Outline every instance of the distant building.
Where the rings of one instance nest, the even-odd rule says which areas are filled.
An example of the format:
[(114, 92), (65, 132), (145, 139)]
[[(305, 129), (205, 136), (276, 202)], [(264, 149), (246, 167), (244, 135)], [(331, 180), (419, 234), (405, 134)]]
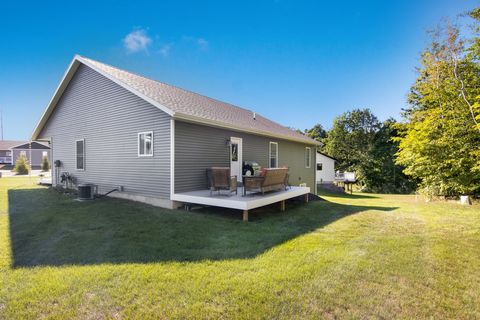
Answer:
[(50, 161), (50, 147), (46, 144), (37, 142), (19, 141), (4, 140), (0, 142), (0, 163), (7, 164), (14, 164), (20, 155), (24, 155), (32, 166), (40, 166), (42, 162), (43, 157), (47, 156)]
[(22, 143), (11, 148), (11, 164), (15, 164), (16, 160), (22, 155), (26, 157), (28, 161), (31, 166), (41, 166), (43, 158), (46, 157), (50, 160), (50, 152), (51, 152), (50, 148), (47, 144), (36, 142), (35, 141), (30, 143), (28, 142)]
[(335, 159), (327, 155), (317, 151), (316, 156), (316, 180), (317, 184), (326, 183), (333, 183), (335, 180)]

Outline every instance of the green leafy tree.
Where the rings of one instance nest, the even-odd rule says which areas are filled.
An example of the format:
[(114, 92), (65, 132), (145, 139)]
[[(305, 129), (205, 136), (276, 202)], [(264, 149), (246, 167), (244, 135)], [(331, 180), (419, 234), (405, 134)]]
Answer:
[(388, 119), (381, 124), (380, 128), (377, 132), (371, 149), (368, 156), (370, 160), (368, 164), (363, 170), (365, 173), (365, 191), (380, 193), (412, 193), (416, 188), (416, 183), (403, 173), (404, 167), (400, 166), (395, 163), (395, 156), (398, 151), (398, 142), (393, 139), (398, 136), (397, 127), (397, 122), (393, 119)]
[(376, 134), (380, 130), (381, 124), (377, 118), (369, 109), (357, 109), (343, 114), (334, 119), (333, 127), (328, 133), (325, 142), (325, 153), (337, 159), (336, 164), (336, 169), (343, 171), (354, 171), (359, 182), (364, 185), (366, 182), (366, 169), (374, 165), (370, 157), (370, 153), (375, 143)]
[(461, 194), (478, 194), (480, 190), (480, 111), (479, 107), (480, 97), (480, 67), (479, 63), (480, 51), (478, 31), (480, 13), (477, 8), (470, 15), (473, 19), (473, 32), (469, 38), (463, 38), (459, 27), (448, 23), (440, 26), (432, 35), (431, 45), (421, 54), (421, 66), (418, 70), (418, 77), (408, 98), (409, 108), (404, 112), (405, 122), (397, 126), (399, 133), (399, 150), (396, 163), (405, 166), (404, 173), (418, 180), (422, 192), (429, 195), (455, 196)]
[(30, 167), (27, 159), (25, 155), (22, 154), (17, 158), (16, 163), (14, 169), (17, 174), (22, 175), (28, 174)]
[(50, 163), (48, 159), (48, 156), (43, 156), (42, 159), (42, 171), (48, 171), (50, 168)]
[(327, 135), (327, 131), (325, 130), (321, 124), (316, 124), (313, 128), (305, 130), (305, 135), (311, 138), (321, 142), (325, 139)]
[(322, 143), (322, 144), (323, 145), (319, 146), (319, 150), (323, 151), (325, 142), (327, 136), (327, 132), (323, 127), (321, 124), (316, 124), (313, 128), (305, 130), (304, 134), (309, 137)]
[(395, 163), (395, 155), (398, 151), (398, 142), (392, 140), (397, 136), (396, 120), (390, 119), (382, 123), (369, 109), (356, 109), (338, 116), (334, 121), (333, 128), (326, 134), (325, 143), (325, 152), (336, 159), (336, 169), (343, 171), (354, 171), (363, 191), (383, 193), (411, 193), (415, 188), (415, 184), (402, 172), (404, 168)]

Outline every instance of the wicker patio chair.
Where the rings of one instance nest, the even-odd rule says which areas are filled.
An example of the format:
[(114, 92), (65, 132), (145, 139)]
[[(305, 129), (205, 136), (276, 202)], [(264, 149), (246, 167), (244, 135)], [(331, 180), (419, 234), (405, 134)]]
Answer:
[(219, 195), (221, 190), (225, 190), (229, 191), (229, 194), (233, 193), (237, 194), (237, 175), (231, 176), (229, 167), (212, 167), (207, 169), (207, 174), (208, 186), (210, 190), (210, 195), (212, 195), (214, 191), (218, 191)]

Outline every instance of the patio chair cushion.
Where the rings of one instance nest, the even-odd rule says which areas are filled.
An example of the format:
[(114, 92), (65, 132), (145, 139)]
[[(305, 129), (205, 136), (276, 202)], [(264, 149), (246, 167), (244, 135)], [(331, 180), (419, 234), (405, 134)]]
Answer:
[(254, 178), (246, 177), (245, 180), (245, 191), (252, 191), (256, 190), (262, 192), (284, 189), (287, 187), (288, 179), (288, 168), (269, 168), (265, 170), (265, 177), (252, 177)]

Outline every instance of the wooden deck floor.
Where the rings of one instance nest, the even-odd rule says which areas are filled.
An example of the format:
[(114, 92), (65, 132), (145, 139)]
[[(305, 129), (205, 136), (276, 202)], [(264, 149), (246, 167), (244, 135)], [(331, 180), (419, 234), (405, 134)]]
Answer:
[(219, 195), (216, 191), (211, 195), (209, 190), (202, 190), (180, 193), (176, 193), (172, 196), (172, 200), (183, 202), (187, 204), (197, 204), (221, 207), (234, 209), (243, 210), (244, 214), (244, 220), (248, 220), (248, 210), (254, 209), (260, 207), (279, 202), (281, 202), (281, 208), (284, 209), (284, 201), (288, 199), (304, 195), (308, 195), (310, 192), (310, 187), (305, 187), (292, 186), (286, 190), (274, 191), (263, 194), (259, 193), (254, 193), (243, 196), (243, 192), (242, 188), (238, 188), (238, 195), (233, 194), (229, 195), (227, 191), (222, 191)]

